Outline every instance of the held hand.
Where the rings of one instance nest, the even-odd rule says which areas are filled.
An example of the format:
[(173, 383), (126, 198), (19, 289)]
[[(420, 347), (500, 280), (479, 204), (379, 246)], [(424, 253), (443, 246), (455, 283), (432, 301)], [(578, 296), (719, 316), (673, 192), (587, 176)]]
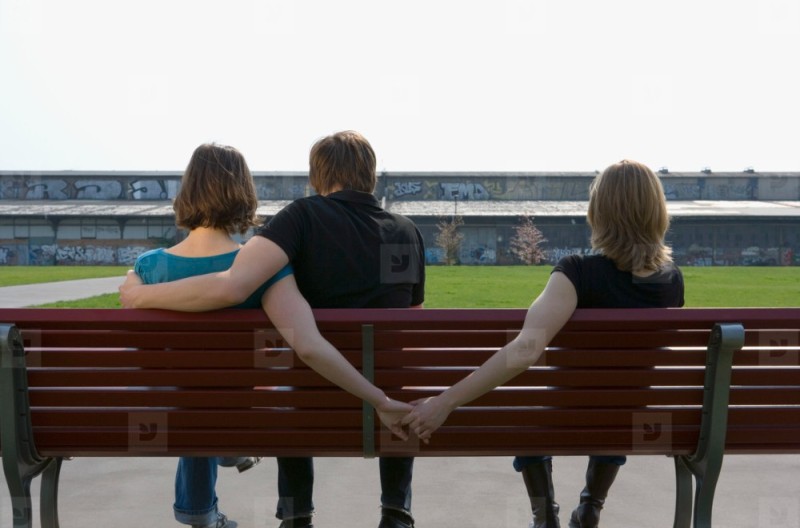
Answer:
[(395, 435), (404, 441), (408, 439), (408, 434), (400, 424), (402, 419), (413, 408), (410, 404), (391, 399), (387, 397), (380, 405), (376, 406), (376, 411), (382, 423)]
[(119, 287), (120, 297), (120, 302), (124, 308), (135, 308), (135, 294), (137, 287), (143, 284), (141, 278), (132, 270), (128, 270), (125, 282)]
[(445, 421), (452, 410), (442, 400), (441, 396), (437, 396), (419, 400), (411, 401), (415, 408), (405, 416), (399, 424), (403, 426), (408, 426), (409, 430), (413, 432), (427, 444), (431, 436)]

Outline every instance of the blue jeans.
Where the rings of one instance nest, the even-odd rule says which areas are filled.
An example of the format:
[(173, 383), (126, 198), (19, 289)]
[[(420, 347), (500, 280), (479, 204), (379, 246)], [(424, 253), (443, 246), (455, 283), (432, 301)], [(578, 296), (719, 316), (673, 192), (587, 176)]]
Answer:
[(201, 525), (210, 524), (216, 520), (218, 499), (215, 492), (218, 460), (216, 457), (205, 458), (195, 457), (181, 457), (178, 463), (175, 484), (175, 496), (174, 511), (175, 519), (184, 524), (196, 524)]
[[(513, 462), (513, 467), (517, 472), (521, 472), (527, 465), (544, 462), (553, 458), (550, 456), (515, 456)], [(626, 456), (590, 456), (590, 459), (600, 463), (615, 464), (620, 466), (625, 464), (626, 460)]]
[[(278, 485), (279, 497), (276, 515), (277, 519), (290, 519), (309, 516), (314, 512), (313, 497), (313, 488), (314, 476), (313, 459), (305, 457), (277, 458), (278, 466)], [(400, 510), (410, 514), (411, 504), (411, 484), (414, 458), (409, 457), (381, 457), (379, 461), (381, 484), (381, 505), (386, 508)]]

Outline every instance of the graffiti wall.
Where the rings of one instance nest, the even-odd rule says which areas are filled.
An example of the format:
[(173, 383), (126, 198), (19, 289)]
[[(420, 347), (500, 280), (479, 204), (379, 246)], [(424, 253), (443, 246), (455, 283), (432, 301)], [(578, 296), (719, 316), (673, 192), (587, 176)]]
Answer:
[(667, 200), (759, 200), (759, 180), (755, 178), (740, 178), (706, 177), (704, 178), (690, 178), (662, 179)]
[(546, 178), (510, 176), (494, 176), (481, 178), (439, 178), (435, 177), (412, 179), (387, 179), (385, 192), (387, 199), (402, 200), (456, 200), (460, 201), (495, 200), (570, 200), (575, 201), (588, 200), (588, 188), (591, 178)]
[[(384, 172), (378, 179), (378, 195), (389, 200), (526, 200), (583, 201), (588, 200), (588, 189), (595, 173), (504, 173), (493, 174), (409, 173), (394, 175)], [(181, 173), (81, 173), (77, 172), (31, 173), (0, 172), (0, 200), (154, 200), (165, 201), (174, 199), (180, 184)], [(800, 173), (767, 173), (730, 176), (732, 173), (703, 174), (676, 173), (660, 175), (669, 200), (800, 200)], [(254, 175), (259, 200), (291, 200), (314, 194), (305, 173), (262, 173)]]
[[(134, 200), (139, 201), (169, 201), (175, 198), (180, 185), (180, 173), (155, 176), (148, 176), (146, 172), (139, 175), (66, 175), (56, 173), (48, 176), (15, 175), (0, 175), (0, 199), (15, 200), (91, 200), (114, 201)], [(306, 175), (254, 175), (259, 200), (291, 200), (313, 194)]]
[(67, 241), (56, 244), (23, 244), (0, 241), (0, 265), (134, 265), (137, 256), (155, 246), (147, 243), (137, 244), (114, 244), (112, 240), (107, 244), (83, 244), (78, 241)]
[[(389, 200), (538, 200), (561, 201), (588, 201), (588, 192), (593, 176), (532, 176), (502, 175), (479, 177), (433, 176), (427, 177), (387, 177), (385, 195)], [(728, 177), (715, 175), (705, 175), (698, 177), (661, 177), (668, 200), (683, 201), (706, 200), (800, 200), (800, 175), (790, 176)]]

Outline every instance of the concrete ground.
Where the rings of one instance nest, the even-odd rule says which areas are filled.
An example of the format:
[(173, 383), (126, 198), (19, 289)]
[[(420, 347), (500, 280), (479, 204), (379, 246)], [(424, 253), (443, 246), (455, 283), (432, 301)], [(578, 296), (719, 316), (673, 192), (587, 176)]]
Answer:
[(5, 287), (0, 288), (0, 308), (16, 308), (39, 305), (52, 302), (81, 299), (103, 294), (116, 292), (124, 280), (125, 276), (104, 278), (76, 280)]
[[(176, 461), (172, 458), (81, 458), (63, 463), (59, 495), (61, 526), (67, 528), (82, 526), (128, 528), (180, 526), (172, 517), (173, 483)], [(419, 528), (526, 528), (530, 515), (522, 482), (507, 457), (481, 457), (477, 458), (419, 458), (415, 466), (413, 511)], [(800, 528), (800, 455), (743, 456), (730, 454), (725, 459), (714, 506), (714, 526), (720, 528)], [(375, 528), (378, 522), (379, 486), (377, 460), (322, 458), (316, 460), (316, 528)], [(634, 456), (622, 469), (602, 515), (602, 527), (651, 528), (672, 526), (675, 493), (673, 462), (668, 457)], [(221, 467), (217, 490), (221, 508), (243, 528), (275, 527), (276, 465), (273, 459), (265, 459), (259, 466), (243, 474)], [(122, 277), (22, 287), (0, 288), (0, 307), (15, 307), (116, 291)], [(554, 461), (554, 477), (557, 501), (562, 505), (561, 520), (564, 528), (582, 487), (587, 457), (557, 457)], [(0, 491), (0, 527), (11, 526), (12, 515), (8, 490), (4, 485)], [(37, 497), (38, 482), (32, 491)]]
[[(83, 458), (63, 463), (59, 501), (62, 528), (85, 526), (128, 528), (181, 526), (172, 518), (173, 482), (176, 461), (172, 458)], [(522, 480), (510, 467), (510, 459), (503, 457), (473, 458), (420, 458), (415, 464), (413, 509), (418, 527), (467, 528), (509, 527), (526, 528), (530, 517)], [(717, 490), (713, 526), (722, 528), (799, 528), (800, 520), (800, 456), (727, 456)], [(316, 528), (375, 528), (378, 522), (379, 480), (376, 460), (321, 458), (316, 460)], [(617, 480), (602, 515), (602, 526), (619, 528), (672, 527), (674, 505), (674, 476), (671, 458), (638, 456), (630, 458)], [(221, 468), (217, 489), (221, 508), (243, 528), (275, 527), (276, 465), (273, 459), (265, 459), (260, 465), (243, 474)], [(554, 459), (554, 477), (557, 499), (563, 508), (560, 517), (564, 528), (582, 487), (586, 457), (561, 457)], [(0, 490), (0, 526), (11, 526), (11, 514), (8, 490)]]

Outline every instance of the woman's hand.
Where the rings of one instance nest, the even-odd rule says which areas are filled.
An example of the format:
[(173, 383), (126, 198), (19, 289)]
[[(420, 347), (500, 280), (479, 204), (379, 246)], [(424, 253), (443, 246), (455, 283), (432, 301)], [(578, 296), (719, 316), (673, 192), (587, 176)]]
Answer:
[(386, 397), (383, 401), (376, 405), (375, 409), (382, 423), (396, 436), (405, 441), (408, 439), (408, 434), (401, 424), (401, 420), (414, 408), (410, 404)]
[(399, 424), (402, 426), (407, 426), (409, 431), (414, 433), (427, 444), (432, 435), (445, 421), (454, 408), (446, 403), (442, 395), (438, 396), (417, 400), (411, 402), (414, 406), (413, 410), (406, 415)]

